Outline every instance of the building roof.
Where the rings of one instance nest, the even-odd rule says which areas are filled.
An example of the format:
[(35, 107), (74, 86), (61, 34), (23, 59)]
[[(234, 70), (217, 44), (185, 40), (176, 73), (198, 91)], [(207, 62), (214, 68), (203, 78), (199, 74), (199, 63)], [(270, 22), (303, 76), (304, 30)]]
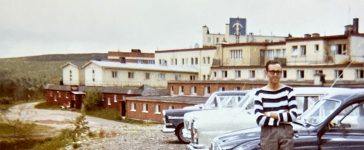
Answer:
[(170, 96), (140, 96), (136, 97), (127, 97), (126, 100), (139, 101), (144, 101), (157, 102), (161, 102), (172, 103), (170, 102), (177, 103), (183, 103), (196, 104), (200, 104), (205, 103), (208, 98), (208, 97), (189, 96), (180, 96), (176, 97)]
[(62, 65), (61, 68), (63, 68), (69, 65), (72, 65), (76, 67), (77, 68), (81, 69), (82, 67), (87, 61), (72, 61), (68, 62)]
[(83, 93), (90, 90), (95, 89), (100, 92), (102, 93), (121, 94), (133, 95), (152, 96), (164, 96), (169, 95), (169, 91), (166, 89), (161, 89), (155, 88), (145, 85), (141, 87), (137, 88), (133, 87), (99, 87), (83, 86), (79, 86), (76, 91), (73, 91), (70, 85), (61, 85), (47, 84), (45, 88), (47, 90), (67, 91), (71, 91), (74, 93), (79, 93), (77, 94)]
[(159, 50), (154, 52), (157, 53), (163, 53), (174, 52), (178, 52), (193, 51), (199, 51), (212, 50), (216, 50), (216, 47), (214, 46), (207, 46), (209, 47), (197, 48), (182, 49), (178, 49), (164, 50)]
[(87, 67), (89, 64), (93, 63), (97, 65), (98, 66), (105, 68), (116, 68), (121, 69), (140, 70), (161, 71), (166, 72), (183, 72), (194, 73), (198, 73), (198, 72), (197, 68), (190, 66), (166, 66), (155, 64), (147, 64), (129, 63), (125, 63), (106, 61), (100, 61), (92, 60), (90, 61), (81, 67), (83, 68)]

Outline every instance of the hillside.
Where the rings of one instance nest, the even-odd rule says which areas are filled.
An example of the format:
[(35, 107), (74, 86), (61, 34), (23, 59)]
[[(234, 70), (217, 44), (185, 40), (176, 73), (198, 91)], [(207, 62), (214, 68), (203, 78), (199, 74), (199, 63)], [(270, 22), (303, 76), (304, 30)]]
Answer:
[[(89, 54), (63, 54), (47, 55), (24, 57), (10, 58), (6, 58), (0, 59), (0, 91), (0, 96), (18, 97), (23, 97), (26, 92), (33, 91), (33, 95), (37, 94), (41, 95), (41, 90), (44, 85), (48, 83), (57, 84), (60, 82), (62, 74), (62, 70), (61, 66), (67, 62), (81, 62), (85, 63), (90, 60), (94, 59), (101, 59), (103, 60), (107, 58), (107, 53), (91, 53)], [(38, 90), (34, 90), (35, 89), (40, 89)], [(20, 95), (23, 94), (23, 96)]]

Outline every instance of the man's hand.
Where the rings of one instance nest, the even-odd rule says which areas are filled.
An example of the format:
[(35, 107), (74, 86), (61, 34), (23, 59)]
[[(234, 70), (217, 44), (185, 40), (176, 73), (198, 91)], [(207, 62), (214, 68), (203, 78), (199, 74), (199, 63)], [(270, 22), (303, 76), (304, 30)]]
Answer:
[(264, 115), (268, 117), (271, 117), (275, 119), (278, 119), (278, 114), (274, 112), (265, 112)]

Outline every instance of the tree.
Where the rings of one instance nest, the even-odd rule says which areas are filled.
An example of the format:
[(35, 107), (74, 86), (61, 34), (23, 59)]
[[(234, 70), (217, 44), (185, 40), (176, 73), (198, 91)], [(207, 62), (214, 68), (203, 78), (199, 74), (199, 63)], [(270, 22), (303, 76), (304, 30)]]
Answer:
[(84, 108), (85, 106), (85, 111), (92, 110), (94, 110), (101, 106), (102, 102), (101, 104), (101, 93), (96, 89), (93, 89), (86, 91), (86, 96), (83, 102)]

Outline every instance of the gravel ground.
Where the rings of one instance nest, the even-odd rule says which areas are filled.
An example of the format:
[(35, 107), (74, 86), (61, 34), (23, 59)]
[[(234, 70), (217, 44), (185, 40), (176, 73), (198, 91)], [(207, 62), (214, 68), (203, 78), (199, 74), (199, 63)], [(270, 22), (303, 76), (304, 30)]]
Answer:
[[(162, 125), (146, 125), (132, 124), (113, 121), (87, 116), (86, 119), (91, 130), (96, 133), (96, 138), (86, 139), (80, 142), (81, 147), (77, 149), (89, 149), (96, 150), (100, 149), (111, 150), (164, 150), (185, 149), (185, 144), (179, 143), (177, 137), (172, 133), (165, 134), (161, 132)], [(23, 104), (17, 105), (9, 109), (10, 110), (5, 116), (12, 119), (19, 119), (25, 121), (32, 122), (53, 127), (58, 130), (66, 128), (72, 128), (73, 126), (71, 123), (80, 113), (58, 110), (51, 110), (35, 109), (34, 106), (38, 103), (27, 103)], [(70, 145), (64, 149), (73, 149)]]

